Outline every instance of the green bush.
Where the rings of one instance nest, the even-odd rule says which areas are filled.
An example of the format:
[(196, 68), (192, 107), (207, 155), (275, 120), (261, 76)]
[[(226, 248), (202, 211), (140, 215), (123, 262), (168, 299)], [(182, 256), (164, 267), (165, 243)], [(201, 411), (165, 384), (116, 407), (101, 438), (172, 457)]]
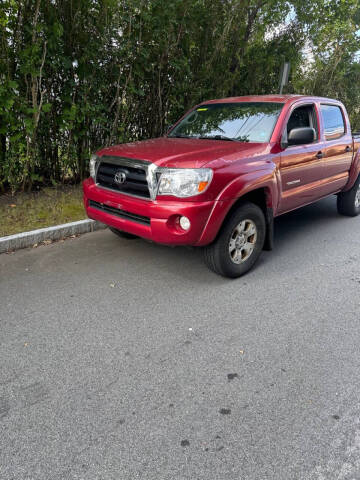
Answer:
[(190, 106), (206, 99), (245, 94), (275, 93), (278, 88), (279, 71), (284, 58), (291, 61), (291, 82), (287, 88), (288, 92), (324, 94), (341, 98), (347, 104), (353, 121), (359, 125), (360, 88), (359, 67), (355, 53), (358, 49), (359, 10), (358, 1), (332, 2), (325, 0), (141, 0), (2, 0), (0, 10), (0, 190), (31, 189), (34, 184), (54, 184), (71, 180), (78, 183), (87, 173), (87, 163), (91, 152), (105, 145), (158, 136)]

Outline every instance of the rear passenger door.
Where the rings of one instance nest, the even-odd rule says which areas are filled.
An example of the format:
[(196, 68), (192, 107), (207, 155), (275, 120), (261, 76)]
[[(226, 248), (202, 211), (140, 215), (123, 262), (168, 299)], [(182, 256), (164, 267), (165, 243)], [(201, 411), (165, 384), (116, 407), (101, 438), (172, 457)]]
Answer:
[(347, 182), (352, 161), (352, 136), (350, 132), (349, 126), (345, 120), (346, 117), (341, 105), (326, 103), (321, 103), (320, 108), (322, 123), (322, 133), (324, 140), (324, 178), (326, 181), (326, 193), (332, 193), (336, 190), (340, 190)]
[(279, 213), (283, 213), (314, 201), (322, 195), (319, 192), (319, 183), (323, 178), (324, 174), (323, 165), (323, 141), (320, 136), (319, 119), (319, 112), (315, 103), (308, 103), (304, 104), (295, 104), (290, 111), (283, 132), (283, 139), (287, 140), (287, 135), (293, 128), (308, 127), (314, 128), (316, 135), (314, 142), (309, 144), (288, 146), (281, 154), (280, 169), (282, 192), (279, 204)]

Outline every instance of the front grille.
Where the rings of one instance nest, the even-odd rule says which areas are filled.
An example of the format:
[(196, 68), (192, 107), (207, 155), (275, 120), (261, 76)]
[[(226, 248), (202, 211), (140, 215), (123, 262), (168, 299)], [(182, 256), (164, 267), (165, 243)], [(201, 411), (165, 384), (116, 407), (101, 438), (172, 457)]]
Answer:
[[(121, 165), (121, 160), (114, 163), (110, 163), (105, 161), (101, 162), (98, 168), (96, 180), (99, 185), (119, 192), (144, 198), (150, 198), (150, 194), (147, 181), (145, 168), (143, 168), (136, 166), (129, 166), (129, 162), (124, 162), (124, 165)], [(119, 183), (114, 180), (117, 173), (120, 174), (125, 174), (126, 177), (124, 183)]]
[(135, 214), (113, 207), (91, 200), (89, 202), (89, 206), (96, 209), (124, 219), (130, 220), (134, 222), (146, 225), (150, 225), (150, 217), (143, 216)]

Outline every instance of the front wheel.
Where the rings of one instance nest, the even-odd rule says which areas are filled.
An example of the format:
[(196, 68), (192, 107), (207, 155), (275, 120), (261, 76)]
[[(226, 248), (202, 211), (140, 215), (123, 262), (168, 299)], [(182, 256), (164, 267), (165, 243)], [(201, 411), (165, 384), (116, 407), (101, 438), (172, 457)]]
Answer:
[(241, 276), (251, 269), (259, 257), (263, 248), (266, 232), (266, 225), (264, 215), (262, 211), (257, 205), (250, 203), (244, 203), (235, 211), (231, 215), (224, 225), (215, 242), (204, 248), (204, 259), (208, 267), (216, 273), (225, 277), (234, 278)]
[(360, 175), (351, 189), (345, 192), (340, 193), (337, 198), (337, 204), (338, 212), (343, 215), (348, 216), (356, 216), (360, 214)]

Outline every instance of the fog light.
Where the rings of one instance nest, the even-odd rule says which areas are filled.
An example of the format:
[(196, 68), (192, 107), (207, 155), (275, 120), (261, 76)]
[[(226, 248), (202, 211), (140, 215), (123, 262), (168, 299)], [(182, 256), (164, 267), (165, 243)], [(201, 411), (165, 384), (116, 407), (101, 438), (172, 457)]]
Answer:
[(190, 221), (187, 217), (183, 216), (181, 216), (180, 219), (180, 225), (183, 230), (189, 230), (189, 229), (191, 225)]

